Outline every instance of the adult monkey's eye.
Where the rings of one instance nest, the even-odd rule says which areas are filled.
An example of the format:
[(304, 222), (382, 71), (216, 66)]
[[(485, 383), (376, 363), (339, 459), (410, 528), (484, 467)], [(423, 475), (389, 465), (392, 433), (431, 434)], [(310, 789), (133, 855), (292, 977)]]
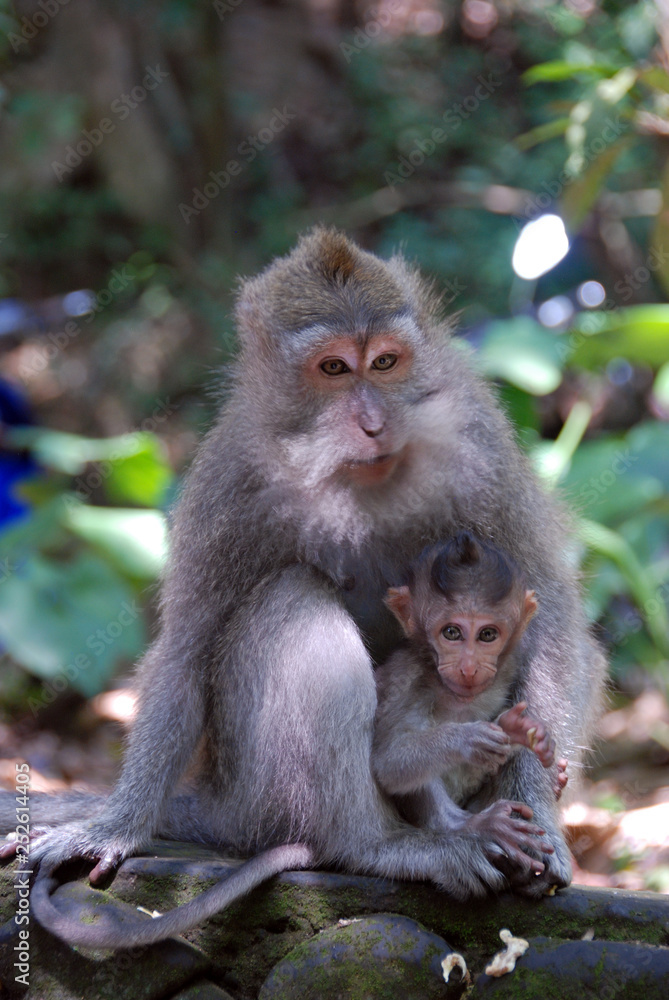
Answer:
[(493, 642), (497, 638), (499, 633), (497, 629), (492, 627), (486, 627), (481, 630), (478, 636), (478, 639), (483, 642)]
[(336, 376), (350, 371), (350, 369), (342, 359), (332, 358), (323, 362), (320, 366), (321, 370), (327, 375), (332, 376)]
[(451, 641), (457, 641), (462, 639), (462, 634), (461, 630), (458, 626), (454, 625), (447, 625), (442, 629), (442, 633), (445, 638)]
[(397, 354), (386, 353), (377, 357), (372, 363), (372, 367), (379, 371), (386, 371), (394, 367), (397, 361)]

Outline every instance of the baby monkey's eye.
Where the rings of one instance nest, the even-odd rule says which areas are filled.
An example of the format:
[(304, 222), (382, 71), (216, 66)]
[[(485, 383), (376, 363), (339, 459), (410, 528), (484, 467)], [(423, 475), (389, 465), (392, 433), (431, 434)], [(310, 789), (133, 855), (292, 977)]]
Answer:
[(331, 358), (321, 363), (320, 368), (327, 376), (336, 376), (350, 371), (350, 370), (346, 363), (341, 359), (335, 358)]
[(380, 371), (386, 371), (394, 367), (397, 361), (397, 355), (390, 353), (386, 353), (377, 357), (372, 363), (372, 367)]
[(497, 638), (499, 634), (497, 629), (493, 627), (485, 627), (479, 632), (478, 639), (483, 642), (493, 642)]
[(462, 639), (462, 634), (461, 630), (458, 626), (450, 624), (445, 626), (442, 630), (442, 635), (447, 639), (453, 641), (457, 641)]

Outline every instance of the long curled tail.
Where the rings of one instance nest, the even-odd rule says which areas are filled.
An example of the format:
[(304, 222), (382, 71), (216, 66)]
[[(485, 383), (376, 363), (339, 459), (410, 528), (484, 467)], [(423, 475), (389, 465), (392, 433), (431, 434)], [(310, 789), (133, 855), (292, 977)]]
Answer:
[(265, 851), (245, 862), (228, 876), (189, 902), (151, 920), (138, 919), (135, 926), (129, 925), (127, 918), (122, 921), (114, 907), (101, 907), (97, 910), (95, 924), (85, 924), (65, 915), (57, 909), (52, 900), (52, 895), (59, 883), (54, 876), (55, 867), (38, 872), (30, 897), (33, 915), (42, 926), (71, 945), (99, 948), (122, 948), (150, 944), (181, 933), (194, 927), (225, 908), (269, 878), (284, 871), (305, 868), (313, 864), (314, 856), (310, 848), (301, 844), (286, 844)]

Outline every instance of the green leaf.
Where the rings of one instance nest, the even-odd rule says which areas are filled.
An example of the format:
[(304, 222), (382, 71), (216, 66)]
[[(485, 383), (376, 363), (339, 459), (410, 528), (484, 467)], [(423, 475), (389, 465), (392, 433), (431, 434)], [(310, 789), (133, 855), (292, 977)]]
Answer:
[(576, 450), (579, 445), (592, 417), (592, 407), (584, 401), (577, 401), (573, 406), (557, 438), (552, 442), (544, 442), (533, 451), (535, 465), (542, 476), (552, 485), (556, 484), (569, 466)]
[(106, 562), (91, 554), (82, 554), (68, 562), (57, 562), (36, 554), (17, 565), (0, 585), (0, 641), (14, 659), (36, 675), (52, 681), (68, 682), (88, 697), (101, 691), (121, 658), (135, 659), (144, 642), (143, 623), (132, 590)]
[(162, 503), (173, 476), (160, 441), (156, 436), (147, 432), (137, 432), (106, 439), (93, 439), (43, 428), (19, 428), (8, 432), (7, 439), (14, 448), (30, 448), (38, 462), (46, 467), (72, 475), (80, 475), (91, 462), (98, 467), (91, 470), (77, 483), (78, 493), (86, 498), (103, 483), (108, 498), (115, 502), (129, 502), (151, 507), (158, 506)]
[(537, 436), (540, 428), (540, 419), (538, 414), (534, 397), (530, 394), (509, 383), (504, 383), (499, 390), (499, 395), (508, 416), (517, 429), (530, 431), (532, 436)]
[(570, 466), (561, 481), (561, 488), (569, 497), (573, 506), (580, 512), (605, 524), (616, 524), (662, 498), (666, 489), (665, 477), (669, 475), (669, 470), (662, 467), (661, 451), (669, 447), (669, 426), (651, 423), (647, 431), (642, 424), (624, 438), (612, 436), (582, 443), (572, 458)]
[(161, 512), (153, 510), (124, 510), (89, 506), (76, 502), (67, 506), (66, 523), (73, 532), (96, 547), (126, 575), (145, 580), (153, 580), (158, 576), (164, 565), (167, 549), (167, 526), (165, 517)]
[(111, 469), (105, 484), (105, 491), (110, 500), (117, 503), (132, 502), (150, 507), (158, 506), (162, 504), (173, 477), (172, 471), (166, 461), (164, 451), (158, 439), (149, 434), (133, 435), (136, 449), (125, 457), (119, 457), (110, 463)]
[(642, 68), (638, 71), (639, 79), (648, 85), (659, 90), (669, 93), (669, 73), (656, 64), (645, 68)]
[(487, 376), (494, 378), (503, 378), (519, 388), (533, 395), (544, 395), (556, 389), (562, 379), (560, 359), (560, 340), (531, 318), (527, 317), (518, 317), (511, 320), (501, 320), (490, 323), (479, 355), (479, 365)]
[(570, 123), (570, 117), (562, 117), (540, 125), (519, 136), (514, 140), (516, 145), (521, 151), (525, 151), (539, 144), (564, 134)]
[(605, 312), (584, 312), (577, 315), (567, 341), (573, 348), (569, 363), (589, 368), (603, 367), (612, 359), (623, 357), (633, 362), (659, 367), (666, 362), (669, 349), (669, 305), (663, 304), (637, 306)]
[(599, 77), (609, 77), (618, 72), (620, 67), (611, 64), (595, 63), (573, 63), (562, 60), (554, 60), (534, 66), (523, 73), (522, 78), (524, 83), (531, 85), (540, 82), (554, 82), (569, 79), (581, 74)]
[(107, 442), (90, 439), (69, 433), (34, 427), (12, 428), (7, 434), (8, 443), (15, 448), (31, 450), (37, 461), (48, 468), (73, 475), (82, 472), (88, 462), (97, 460), (103, 457), (102, 452)]

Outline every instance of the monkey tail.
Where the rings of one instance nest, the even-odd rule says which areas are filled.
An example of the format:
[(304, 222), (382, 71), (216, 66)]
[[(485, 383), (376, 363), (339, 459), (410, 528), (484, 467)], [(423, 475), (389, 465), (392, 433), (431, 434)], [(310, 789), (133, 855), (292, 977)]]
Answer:
[(119, 948), (150, 944), (181, 933), (203, 922), (255, 888), (267, 879), (284, 871), (306, 868), (313, 864), (315, 855), (308, 846), (301, 844), (286, 844), (265, 851), (245, 862), (222, 881), (217, 883), (191, 901), (155, 918), (132, 923), (114, 907), (99, 906), (94, 924), (85, 924), (63, 914), (53, 903), (52, 895), (60, 883), (54, 876), (57, 865), (39, 872), (30, 896), (33, 915), (42, 926), (71, 945), (98, 948)]

